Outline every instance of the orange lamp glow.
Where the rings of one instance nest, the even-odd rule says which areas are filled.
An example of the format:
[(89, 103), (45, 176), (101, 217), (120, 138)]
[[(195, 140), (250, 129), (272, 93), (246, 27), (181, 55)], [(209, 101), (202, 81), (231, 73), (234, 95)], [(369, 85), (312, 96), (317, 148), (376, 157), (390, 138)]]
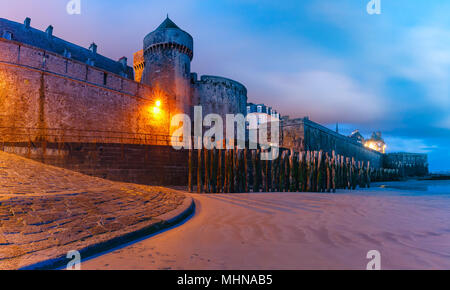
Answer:
[(155, 102), (155, 106), (152, 109), (153, 113), (156, 115), (160, 114), (161, 110), (161, 102), (162, 101), (158, 100)]

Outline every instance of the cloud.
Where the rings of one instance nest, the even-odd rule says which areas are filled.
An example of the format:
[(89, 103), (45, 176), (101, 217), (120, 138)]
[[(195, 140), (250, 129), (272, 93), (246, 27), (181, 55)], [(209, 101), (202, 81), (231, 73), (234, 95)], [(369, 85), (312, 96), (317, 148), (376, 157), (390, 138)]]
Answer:
[(384, 139), (387, 145), (387, 152), (399, 152), (403, 151), (407, 152), (424, 153), (430, 153), (435, 149), (439, 147), (433, 144), (429, 145), (425, 140), (421, 139), (401, 138), (393, 136), (384, 136)]
[(274, 97), (277, 105), (286, 108), (284, 111), (294, 117), (304, 116), (308, 115), (314, 120), (318, 120), (325, 123), (333, 122), (358, 123), (362, 124), (367, 123), (382, 117), (384, 105), (380, 98), (373, 94), (368, 90), (362, 87), (350, 77), (344, 74), (338, 72), (322, 71), (305, 71), (291, 74), (268, 74), (263, 77), (262, 82), (267, 83), (276, 88), (278, 92)]

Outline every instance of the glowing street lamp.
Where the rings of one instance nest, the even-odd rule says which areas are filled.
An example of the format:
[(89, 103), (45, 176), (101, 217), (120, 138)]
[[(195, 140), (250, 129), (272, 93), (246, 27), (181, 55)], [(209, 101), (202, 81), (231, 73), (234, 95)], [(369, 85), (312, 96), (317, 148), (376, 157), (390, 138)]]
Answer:
[(161, 106), (161, 102), (162, 101), (158, 100), (155, 102), (155, 106), (153, 108), (153, 113), (155, 114), (159, 114), (161, 110), (160, 108)]

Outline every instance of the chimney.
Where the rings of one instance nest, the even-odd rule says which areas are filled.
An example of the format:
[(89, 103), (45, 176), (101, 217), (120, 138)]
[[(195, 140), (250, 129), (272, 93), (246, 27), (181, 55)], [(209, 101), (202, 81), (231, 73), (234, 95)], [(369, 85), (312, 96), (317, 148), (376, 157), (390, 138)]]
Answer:
[(119, 59), (119, 63), (121, 63), (124, 69), (127, 67), (127, 57), (124, 56)]
[(30, 28), (31, 20), (28, 16), (24, 21), (25, 28)]
[(95, 54), (97, 53), (97, 45), (94, 43), (92, 43), (89, 48), (89, 50)]
[(50, 37), (53, 35), (53, 26), (51, 25), (50, 24), (46, 30), (46, 32), (49, 38)]

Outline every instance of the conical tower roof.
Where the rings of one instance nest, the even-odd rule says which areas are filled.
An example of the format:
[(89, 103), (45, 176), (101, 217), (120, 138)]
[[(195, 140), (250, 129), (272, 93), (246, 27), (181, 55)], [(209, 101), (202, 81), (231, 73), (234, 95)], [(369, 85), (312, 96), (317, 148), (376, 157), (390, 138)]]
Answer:
[[(171, 19), (167, 16), (165, 20), (153, 31), (145, 36), (143, 43), (144, 50), (156, 45), (169, 44), (172, 49), (174, 44), (179, 45), (179, 49), (188, 55), (192, 61), (193, 55), (193, 39), (191, 35), (178, 27)], [(186, 50), (182, 48), (186, 48)]]
[(160, 24), (156, 30), (168, 29), (171, 28), (180, 29), (167, 15), (167, 18)]

